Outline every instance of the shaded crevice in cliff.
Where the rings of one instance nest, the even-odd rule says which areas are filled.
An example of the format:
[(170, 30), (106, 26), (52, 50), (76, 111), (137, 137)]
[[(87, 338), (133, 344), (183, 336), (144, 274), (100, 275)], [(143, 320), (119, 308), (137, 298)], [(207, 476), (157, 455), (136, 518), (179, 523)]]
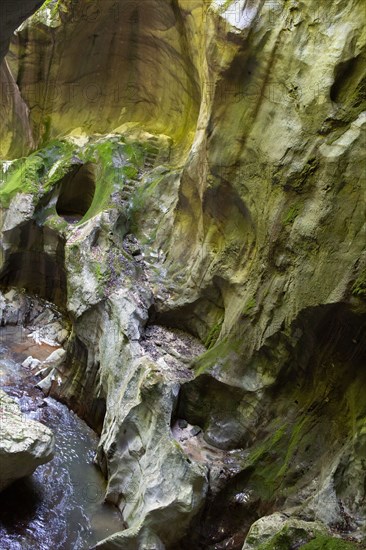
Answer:
[[(366, 375), (364, 367), (366, 356), (366, 313), (353, 310), (348, 304), (331, 304), (307, 309), (300, 314), (288, 334), (283, 333), (272, 338), (273, 345), (282, 350), (282, 359), (276, 367), (270, 364), (262, 368), (266, 358), (259, 352), (250, 360), (263, 374), (262, 387), (245, 391), (220, 382), (208, 374), (201, 375), (181, 387), (177, 416), (201, 427), (205, 441), (239, 455), (240, 468), (230, 469), (230, 464), (223, 465), (222, 476), (227, 478), (223, 489), (218, 488), (215, 481), (204, 511), (196, 520), (192, 529), (195, 535), (189, 535), (181, 547), (186, 549), (192, 543), (203, 549), (217, 543), (221, 549), (230, 542), (230, 548), (241, 550), (248, 527), (256, 518), (276, 510), (298, 507), (308, 520), (321, 520), (341, 535), (347, 535), (357, 528), (357, 516), (366, 514), (365, 472), (362, 466), (365, 456), (365, 439), (363, 426), (366, 416), (366, 400), (364, 394)], [(245, 365), (243, 357), (243, 384), (248, 377), (251, 366)], [(338, 465), (331, 473), (330, 463)], [(336, 496), (331, 504), (331, 494)]]
[(352, 107), (365, 107), (366, 97), (365, 95), (366, 81), (364, 73), (365, 57), (362, 53), (358, 55), (340, 63), (336, 66), (335, 70), (334, 81), (330, 89), (330, 97), (331, 101), (345, 105), (348, 104)]
[(58, 305), (63, 308), (66, 306), (67, 292), (64, 249), (65, 241), (57, 232), (47, 227), (38, 226), (33, 220), (21, 224), (3, 234), (3, 264), (0, 273), (0, 284), (3, 288), (14, 287), (24, 289)]
[(44, 0), (23, 0), (20, 2), (12, 2), (8, 1), (2, 2), (1, 6), (0, 29), (0, 35), (1, 39), (0, 46), (0, 58), (2, 59), (7, 50), (12, 33), (16, 30), (23, 21), (32, 15), (42, 4)]
[(58, 215), (63, 217), (68, 220), (77, 221), (81, 219), (88, 211), (93, 201), (96, 187), (95, 183), (96, 175), (95, 177), (96, 166), (92, 163), (88, 163), (75, 168), (62, 179), (57, 187), (59, 187), (59, 191), (56, 206), (56, 211)]
[(68, 342), (67, 351), (67, 356), (60, 374), (61, 378), (54, 380), (49, 389), (48, 394), (64, 403), (80, 417), (85, 420), (87, 424), (99, 434), (101, 433), (106, 412), (106, 397), (103, 393), (100, 383), (100, 366), (92, 350), (87, 347), (74, 333)]
[(218, 337), (223, 322), (225, 311), (223, 299), (219, 284), (215, 280), (212, 286), (202, 290), (201, 295), (197, 300), (191, 303), (186, 303), (180, 306), (164, 307), (164, 304), (156, 304), (149, 309), (149, 324), (157, 324), (182, 330), (198, 338), (209, 347)]

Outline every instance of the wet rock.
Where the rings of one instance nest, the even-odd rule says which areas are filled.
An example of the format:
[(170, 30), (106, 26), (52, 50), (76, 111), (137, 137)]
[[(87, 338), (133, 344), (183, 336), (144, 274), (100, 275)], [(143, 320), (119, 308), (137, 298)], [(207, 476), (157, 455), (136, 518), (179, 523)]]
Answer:
[[(349, 512), (364, 519), (364, 445), (357, 419), (365, 419), (364, 341), (366, 281), (364, 163), (364, 74), (365, 40), (362, 2), (354, 0), (323, 4), (318, 2), (263, 2), (251, 8), (248, 2), (150, 1), (143, 10), (139, 1), (120, 2), (113, 18), (106, 0), (86, 19), (65, 8), (60, 27), (47, 18), (31, 20), (14, 40), (7, 82), (16, 84), (38, 141), (73, 131), (67, 142), (76, 146), (52, 163), (52, 177), (38, 157), (43, 176), (31, 177), (32, 200), (24, 196), (23, 178), (4, 218), (3, 247), (8, 254), (4, 284), (14, 284), (14, 274), (26, 270), (16, 283), (34, 290), (40, 264), (44, 277), (40, 289), (53, 297), (54, 278), (64, 283), (60, 298), (72, 318), (73, 328), (62, 373), (53, 369), (40, 384), (68, 403), (102, 433), (97, 459), (108, 479), (108, 499), (120, 506), (130, 528), (104, 544), (140, 546), (142, 535), (175, 544), (185, 528), (189, 533), (191, 547), (205, 546), (241, 530), (242, 537), (262, 505), (267, 513), (284, 502), (306, 512), (305, 517), (339, 525)], [(93, 158), (96, 162), (94, 207), (79, 226), (49, 216), (38, 195), (64, 182), (52, 178), (58, 161), (79, 164), (90, 133), (109, 133)], [(128, 145), (132, 156), (143, 157), (140, 145), (148, 143), (148, 155), (129, 175), (134, 184), (120, 186), (115, 171), (126, 162), (124, 156), (98, 161), (117, 139), (124, 149), (126, 135), (133, 135), (138, 146)], [(207, 456), (211, 455), (211, 504), (199, 515), (205, 494)], [(104, 98), (97, 110), (83, 96), (89, 85), (98, 90), (98, 82)], [(2, 320), (17, 323), (23, 315), (23, 301), (19, 308), (2, 306)], [(170, 428), (175, 414), (189, 422), (173, 439)], [(220, 463), (236, 449), (239, 456), (233, 468), (223, 469)], [(268, 520), (269, 537), (287, 521), (277, 517)], [(40, 115), (33, 88), (46, 97)], [(87, 65), (73, 62), (82, 44)], [(58, 98), (47, 93), (57, 74)], [(162, 165), (173, 141), (174, 162)], [(61, 341), (68, 336), (55, 326), (52, 331)], [(35, 327), (35, 339), (51, 338)], [(111, 172), (113, 182), (109, 199), (107, 180)], [(141, 250), (144, 263), (130, 257)], [(202, 433), (188, 433), (193, 426), (202, 426)], [(159, 126), (165, 135), (148, 134)], [(144, 75), (156, 74), (159, 85)], [(199, 514), (196, 529), (188, 526)], [(38, 200), (36, 224), (32, 208)], [(117, 130), (110, 125), (127, 123)], [(41, 153), (52, 160), (48, 149)]]
[(0, 389), (0, 490), (2, 490), (18, 479), (31, 475), (39, 465), (47, 463), (53, 458), (54, 448), (54, 437), (50, 429), (38, 422), (26, 418), (22, 414), (17, 404)]
[(41, 366), (41, 361), (31, 356), (29, 356), (23, 361), (22, 365), (24, 368), (31, 369), (31, 370), (36, 369), (40, 364)]

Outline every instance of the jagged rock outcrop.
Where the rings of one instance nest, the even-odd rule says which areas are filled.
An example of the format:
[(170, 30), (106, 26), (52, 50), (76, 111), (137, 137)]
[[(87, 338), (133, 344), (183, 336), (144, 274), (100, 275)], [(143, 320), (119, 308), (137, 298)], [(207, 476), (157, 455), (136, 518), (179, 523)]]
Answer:
[[(13, 38), (7, 66), (29, 114), (29, 130), (38, 149), (25, 158), (3, 163), (0, 191), (2, 235), (0, 281), (3, 286), (17, 285), (59, 304), (72, 325), (72, 334), (65, 346), (68, 359), (48, 374), (46, 390), (66, 402), (101, 433), (98, 461), (108, 480), (107, 499), (121, 507), (127, 530), (100, 544), (102, 548), (241, 548), (252, 523), (281, 511), (333, 533), (362, 540), (366, 518), (364, 472), (366, 268), (365, 226), (365, 72), (366, 38), (363, 26), (363, 3), (359, 0), (329, 4), (297, 1), (281, 2), (157, 0), (90, 3), (64, 0), (46, 4)], [(15, 128), (1, 154), (8, 159), (23, 140)]]
[(54, 437), (50, 429), (38, 422), (25, 418), (22, 414), (19, 406), (4, 391), (0, 390), (0, 490), (4, 489), (16, 480), (31, 475), (37, 467), (48, 462), (53, 458), (54, 446)]

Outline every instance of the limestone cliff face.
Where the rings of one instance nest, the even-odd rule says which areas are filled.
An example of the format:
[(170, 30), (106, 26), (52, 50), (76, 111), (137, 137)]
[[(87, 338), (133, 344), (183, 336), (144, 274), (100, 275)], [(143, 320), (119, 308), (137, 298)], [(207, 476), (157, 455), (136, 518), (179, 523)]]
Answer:
[(27, 106), (22, 97), (12, 74), (9, 70), (7, 62), (3, 59), (8, 50), (9, 44), (14, 31), (26, 19), (42, 4), (42, 0), (2, 0), (0, 7), (0, 114), (2, 122), (2, 126), (0, 130), (0, 155), (2, 158), (7, 155), (18, 156), (26, 154), (29, 148), (34, 147), (34, 142), (31, 133), (28, 117), (29, 112)]
[[(200, 106), (201, 94), (200, 84), (203, 6), (200, 1), (183, 3), (149, 0), (143, 3), (136, 1), (118, 2), (107, 0), (93, 4), (68, 0), (61, 3), (57, 12), (53, 12), (52, 22), (47, 20), (47, 12), (34, 18), (36, 23), (19, 31), (11, 49), (12, 66), (23, 97), (29, 107), (33, 133), (37, 143), (79, 128), (87, 133), (105, 133), (125, 123), (138, 122), (157, 133), (165, 133), (182, 142), (192, 139)], [(20, 55), (25, 47), (29, 53), (25, 56)]]
[[(0, 192), (2, 207), (2, 286), (17, 285), (59, 304), (74, 326), (67, 345), (68, 360), (58, 371), (62, 384), (45, 383), (47, 390), (64, 400), (101, 433), (98, 461), (108, 480), (107, 498), (121, 508), (128, 528), (99, 545), (106, 548), (226, 548), (241, 548), (251, 524), (263, 516), (269, 516), (252, 527), (244, 548), (256, 548), (282, 531), (306, 538), (327, 537), (326, 528), (341, 535), (362, 538), (366, 516), (364, 486), (366, 263), (365, 236), (365, 72), (366, 40), (363, 2), (355, 0), (331, 3), (288, 1), (279, 2), (158, 0), (89, 3), (64, 1), (48, 2), (14, 37), (7, 60), (7, 78), (16, 82), (21, 103), (29, 113), (27, 135), (13, 124), (2, 153), (7, 160), (25, 139), (30, 155), (4, 164)], [(279, 510), (295, 517), (289, 528)]]

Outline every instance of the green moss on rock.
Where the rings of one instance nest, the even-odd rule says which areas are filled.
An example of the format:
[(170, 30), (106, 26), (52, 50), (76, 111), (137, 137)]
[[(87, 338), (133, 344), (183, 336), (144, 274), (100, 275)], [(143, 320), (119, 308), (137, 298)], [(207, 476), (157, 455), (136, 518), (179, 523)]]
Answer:
[[(18, 193), (29, 193), (34, 195), (36, 201), (57, 185), (63, 177), (72, 171), (76, 166), (91, 163), (95, 164), (95, 193), (91, 206), (80, 222), (80, 224), (111, 206), (111, 196), (114, 191), (120, 189), (131, 180), (135, 180), (140, 170), (143, 166), (147, 145), (136, 142), (127, 142), (123, 136), (114, 136), (109, 138), (91, 139), (85, 146), (79, 146), (66, 139), (61, 141), (54, 141), (25, 158), (18, 159), (9, 164), (5, 162), (1, 163), (2, 173), (0, 171), (0, 206), (8, 207), (13, 197)], [(49, 212), (50, 217), (56, 212)]]
[(258, 546), (258, 550), (291, 550), (296, 547), (305, 550), (353, 550), (361, 547), (360, 545), (353, 543), (334, 537), (329, 536), (319, 533), (315, 533), (315, 537), (310, 540), (311, 534), (303, 530), (295, 530), (285, 527), (270, 540)]
[(256, 305), (256, 301), (254, 297), (251, 297), (246, 303), (243, 309), (242, 314), (242, 315), (246, 316), (250, 314), (255, 307)]
[(352, 294), (359, 297), (366, 298), (366, 271), (364, 271), (356, 280), (352, 288)]
[(222, 318), (214, 325), (213, 325), (208, 334), (205, 341), (205, 347), (209, 349), (213, 347), (218, 339), (219, 335), (220, 334), (223, 322), (223, 318)]
[(299, 214), (300, 210), (300, 206), (298, 205), (294, 205), (290, 207), (283, 219), (283, 220), (284, 225), (289, 225), (293, 223), (296, 218)]
[(4, 207), (8, 207), (13, 197), (19, 192), (34, 194), (38, 191), (39, 184), (41, 180), (44, 167), (43, 159), (36, 154), (26, 159), (19, 159), (12, 164), (6, 172), (3, 165), (2, 183), (0, 186), (0, 204)]
[(345, 541), (339, 538), (332, 537), (321, 534), (317, 534), (315, 538), (300, 548), (304, 550), (353, 550), (362, 547), (358, 544), (349, 542), (350, 541)]

